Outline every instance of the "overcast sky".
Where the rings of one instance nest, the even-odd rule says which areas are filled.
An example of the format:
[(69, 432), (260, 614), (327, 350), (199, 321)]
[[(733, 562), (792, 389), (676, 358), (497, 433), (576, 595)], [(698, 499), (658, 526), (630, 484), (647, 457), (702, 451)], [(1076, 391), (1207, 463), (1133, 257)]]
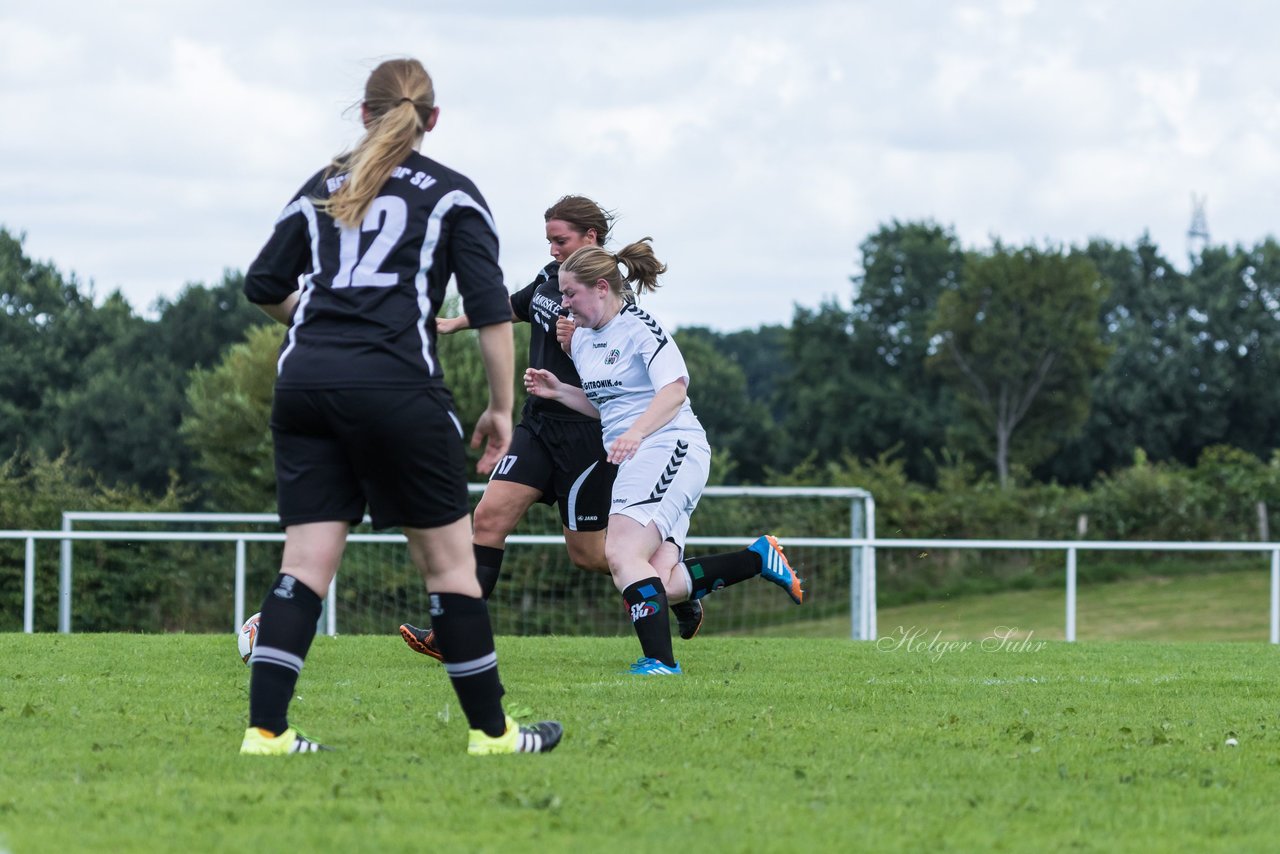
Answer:
[(1177, 264), (1185, 265), (1193, 193), (1204, 195), (1213, 242), (1251, 245), (1274, 232), (1280, 209), (1280, 3), (1134, 0), (815, 2), (758, 0), (575, 4), (263, 0), (82, 2), (0, 0), (0, 226), (26, 234), (26, 253), (94, 285), (97, 297), (119, 288), (140, 313), (190, 282), (213, 284), (252, 261), (279, 211), (306, 177), (359, 137), (357, 103), (369, 71), (380, 59), (408, 55), (422, 59), (435, 80), (441, 120), (422, 150), (471, 177), (486, 196), (500, 229), (507, 286), (522, 287), (548, 259), (541, 212), (563, 193), (584, 193), (620, 213), (615, 235), (622, 242), (648, 235), (671, 272), (645, 306), (670, 326), (704, 325), (728, 331), (790, 321), (796, 307), (850, 299), (861, 241), (884, 222), (927, 218), (954, 229), (966, 247), (1034, 241), (1078, 245), (1096, 236), (1131, 245), (1146, 231)]

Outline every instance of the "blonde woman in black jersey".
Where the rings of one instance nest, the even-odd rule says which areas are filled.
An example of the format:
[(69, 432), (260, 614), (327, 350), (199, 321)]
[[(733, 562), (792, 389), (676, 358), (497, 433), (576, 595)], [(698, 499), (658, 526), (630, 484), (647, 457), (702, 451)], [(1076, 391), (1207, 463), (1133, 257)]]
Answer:
[(477, 755), (548, 751), (558, 744), (562, 731), (555, 721), (521, 727), (505, 714), (488, 611), (477, 582), (471, 544), (466, 462), (461, 429), (436, 353), (434, 319), (452, 276), (476, 328), (489, 387), (489, 404), (472, 433), (472, 447), (485, 446), (478, 468), (489, 472), (505, 454), (511, 437), (513, 351), (509, 306), (497, 259), (497, 234), (486, 203), (470, 179), (416, 151), (439, 118), (432, 80), (418, 60), (400, 59), (380, 63), (367, 80), (361, 111), (366, 133), (355, 149), (309, 178), (278, 218), (273, 233), (245, 276), (245, 294), (287, 328), (280, 354), (271, 421), (275, 454), (278, 510), (286, 538), (280, 574), (263, 600), (259, 634), (251, 658), (249, 718), (240, 753), (254, 755), (287, 755), (324, 749), (288, 724), (287, 711), (330, 584), (338, 569), (350, 526), (369, 512), (375, 528), (400, 527), (428, 589), (432, 620), (445, 666), (470, 727), (468, 752)]

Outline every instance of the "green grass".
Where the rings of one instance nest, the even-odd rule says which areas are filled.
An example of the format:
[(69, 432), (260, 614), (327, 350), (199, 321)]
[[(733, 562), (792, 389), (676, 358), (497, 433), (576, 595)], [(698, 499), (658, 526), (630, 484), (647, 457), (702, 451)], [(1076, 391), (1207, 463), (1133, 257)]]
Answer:
[[(1270, 575), (1264, 570), (1197, 575), (1157, 576), (1078, 586), (1077, 595), (1077, 641), (1117, 640), (1266, 642), (1270, 636)], [(941, 634), (942, 638), (979, 640), (992, 635), (999, 626), (1015, 629), (1017, 635), (1049, 640), (1063, 640), (1065, 625), (1065, 587), (952, 597), (896, 607), (879, 607), (876, 624), (882, 636), (915, 629)], [(850, 622), (847, 612), (837, 617), (766, 628), (761, 633), (789, 637), (849, 638)], [(708, 605), (708, 624), (714, 624), (715, 599)]]
[(1274, 799), (1280, 779), (1280, 653), (1265, 643), (1029, 643), (1016, 647), (887, 641), (868, 643), (818, 639), (701, 638), (678, 647), (687, 676), (641, 679), (620, 674), (635, 652), (629, 639), (501, 638), (499, 645), (509, 707), (564, 720), (566, 741), (551, 755), (479, 758), (465, 756), (466, 728), (440, 666), (405, 650), (397, 636), (317, 638), (291, 717), (336, 752), (276, 759), (238, 756), (246, 708), (247, 669), (237, 660), (233, 636), (0, 634), (0, 850), (15, 854), (56, 850), (171, 851), (293, 850), (298, 851), (797, 851), (830, 850), (1031, 851), (1269, 850), (1280, 830)]

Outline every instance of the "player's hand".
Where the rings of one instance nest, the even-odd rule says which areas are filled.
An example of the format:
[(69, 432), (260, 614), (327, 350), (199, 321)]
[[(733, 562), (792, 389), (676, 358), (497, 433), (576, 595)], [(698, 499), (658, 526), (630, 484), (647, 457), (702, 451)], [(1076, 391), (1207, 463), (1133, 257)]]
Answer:
[(478, 449), (483, 446), (483, 451), (476, 465), (477, 472), (483, 475), (489, 475), (508, 450), (512, 437), (512, 417), (510, 412), (486, 409), (479, 418), (471, 439), (471, 449)]
[(634, 457), (643, 439), (642, 435), (633, 429), (625, 432), (610, 444), (607, 458), (610, 463), (618, 465)]
[(466, 327), (464, 324), (466, 320), (465, 316), (460, 316), (449, 318), (444, 318), (437, 316), (435, 320), (437, 333), (445, 335), (452, 334)]
[(571, 353), (571, 342), (576, 326), (572, 317), (562, 316), (557, 318), (556, 325), (556, 340), (567, 354)]
[(552, 372), (542, 369), (527, 368), (524, 375), (524, 385), (527, 393), (541, 398), (556, 399), (562, 384)]

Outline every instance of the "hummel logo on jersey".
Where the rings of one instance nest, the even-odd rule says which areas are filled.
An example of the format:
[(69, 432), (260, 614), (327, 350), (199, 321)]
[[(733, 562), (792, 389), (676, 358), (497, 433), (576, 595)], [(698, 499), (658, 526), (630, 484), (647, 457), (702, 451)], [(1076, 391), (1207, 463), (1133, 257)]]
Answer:
[(594, 342), (593, 345), (593, 349), (602, 349), (608, 346), (606, 342)]
[(651, 501), (664, 496), (679, 470), (688, 452), (688, 441), (679, 440), (667, 465), (655, 486), (650, 496)]
[(651, 332), (659, 342), (659, 348), (667, 343), (667, 337), (665, 333), (651, 315), (644, 311), (634, 304), (629, 304), (624, 306), (623, 310), (634, 314), (640, 319)]
[(645, 617), (651, 616), (660, 612), (660, 607), (658, 602), (652, 601), (641, 602), (630, 606), (630, 615), (633, 623)]
[(653, 318), (634, 304), (629, 304), (623, 307), (622, 311), (631, 313), (641, 320), (657, 340), (657, 346), (649, 360), (650, 365), (661, 350), (665, 347), (669, 340), (664, 331)]

